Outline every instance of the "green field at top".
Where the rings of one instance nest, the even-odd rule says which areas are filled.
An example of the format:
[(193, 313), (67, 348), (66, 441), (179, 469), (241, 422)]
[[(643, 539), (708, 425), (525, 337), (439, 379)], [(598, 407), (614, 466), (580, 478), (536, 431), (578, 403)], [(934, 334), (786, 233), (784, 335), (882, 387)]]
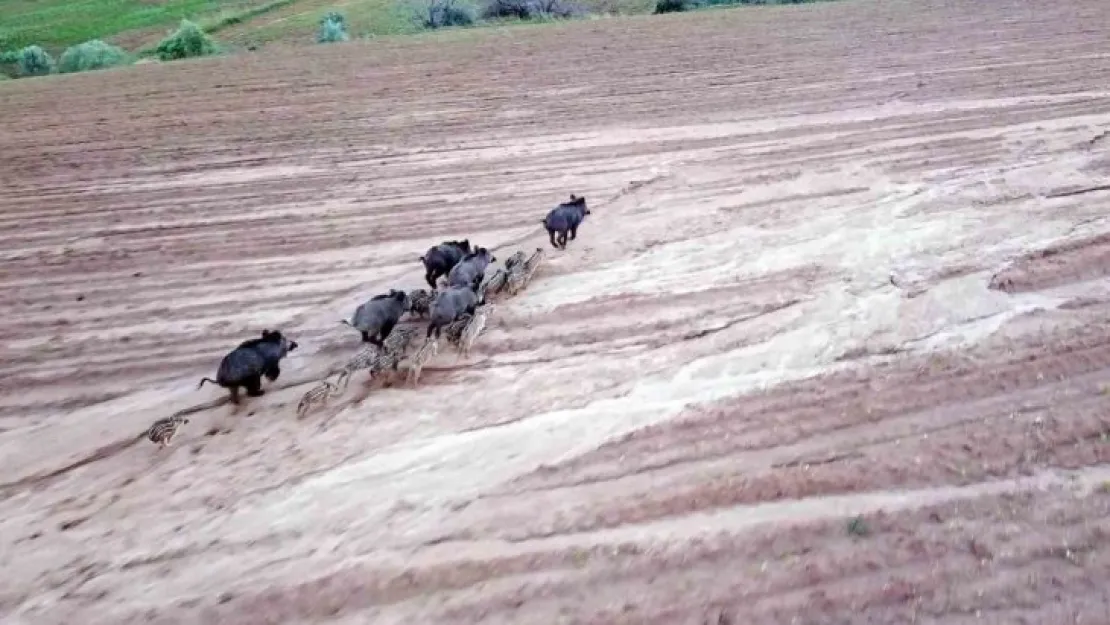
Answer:
[(183, 18), (198, 20), (232, 12), (245, 11), (257, 5), (265, 4), (264, 0), (5, 0), (0, 5), (0, 50), (15, 50), (35, 43), (55, 53), (68, 46), (94, 39), (109, 39), (128, 32), (159, 28), (169, 31)]

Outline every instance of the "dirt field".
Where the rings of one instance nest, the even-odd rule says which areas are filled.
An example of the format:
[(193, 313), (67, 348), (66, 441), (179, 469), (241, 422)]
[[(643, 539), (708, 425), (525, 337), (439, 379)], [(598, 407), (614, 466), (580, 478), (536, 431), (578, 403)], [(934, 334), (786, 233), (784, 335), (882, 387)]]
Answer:
[[(397, 40), (23, 81), (5, 86), (0, 238), (0, 386), (0, 613), (5, 624), (426, 623), (737, 625), (801, 623), (1110, 623), (1110, 200), (1110, 6), (1103, 0), (966, 2), (877, 0), (485, 31), (447, 42)], [(565, 253), (553, 251), (528, 290), (503, 303), (468, 361), (445, 351), (425, 370), (419, 389), (368, 385), (360, 374), (342, 398), (298, 421), (294, 408), (304, 390), (361, 347), (357, 333), (337, 323), (372, 293), (423, 283), (418, 257), (435, 241), (464, 236), (508, 254), (546, 244), (538, 220), (569, 193), (585, 194), (593, 212)], [(229, 348), (266, 328), (281, 328), (300, 343), (265, 397), (197, 412), (168, 451), (135, 438), (156, 418), (225, 396), (218, 387), (195, 388)]]

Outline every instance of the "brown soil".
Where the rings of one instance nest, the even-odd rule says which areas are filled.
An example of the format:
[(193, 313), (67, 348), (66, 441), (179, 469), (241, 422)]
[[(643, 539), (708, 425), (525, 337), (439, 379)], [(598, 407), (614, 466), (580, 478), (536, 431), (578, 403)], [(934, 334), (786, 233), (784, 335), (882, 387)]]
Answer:
[[(17, 82), (4, 87), (3, 183), (0, 199), (0, 533), (0, 609), (6, 623), (550, 623), (748, 624), (817, 623), (1110, 623), (1110, 163), (1102, 148), (1110, 119), (1108, 5), (1101, 0), (968, 3), (859, 1), (493, 30), (461, 40), (350, 44)], [(357, 334), (339, 324), (361, 300), (391, 287), (421, 287), (420, 254), (440, 239), (469, 237), (501, 257), (547, 244), (538, 220), (569, 193), (585, 194), (593, 212), (566, 251), (550, 251), (530, 288), (502, 304), (468, 360), (443, 350), (426, 368), (419, 387), (367, 385), (358, 373), (345, 395), (299, 421), (294, 409), (304, 390), (361, 348)], [(233, 408), (216, 387), (195, 388), (232, 346), (266, 328), (280, 328), (301, 343), (265, 395)], [(154, 419), (197, 406), (173, 447), (162, 451), (138, 436)]]

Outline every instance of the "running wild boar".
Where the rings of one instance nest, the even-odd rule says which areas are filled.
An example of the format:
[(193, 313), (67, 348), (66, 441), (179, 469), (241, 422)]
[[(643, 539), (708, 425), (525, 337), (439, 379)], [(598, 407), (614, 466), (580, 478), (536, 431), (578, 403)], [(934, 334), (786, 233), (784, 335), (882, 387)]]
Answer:
[(456, 264), (472, 251), (468, 238), (461, 241), (445, 241), (438, 245), (429, 248), (425, 255), (419, 258), (427, 271), (425, 277), (427, 282), (434, 291), (437, 287), (436, 282), (440, 276), (446, 276)]
[(389, 293), (376, 295), (357, 308), (351, 321), (343, 320), (341, 322), (361, 332), (363, 342), (368, 342), (380, 346), (406, 311), (410, 308), (411, 301), (407, 293), (401, 290), (390, 289)]
[[(552, 246), (557, 249), (566, 249), (568, 232), (571, 240), (575, 240), (577, 230), (584, 220), (586, 216), (591, 214), (584, 197), (577, 197), (571, 193), (569, 202), (565, 202), (552, 209), (543, 220), (544, 226), (548, 233)], [(556, 234), (560, 236), (556, 242)]]
[(298, 347), (297, 343), (288, 339), (279, 331), (263, 330), (261, 337), (245, 341), (224, 357), (219, 366), (215, 380), (203, 377), (198, 385), (198, 389), (206, 382), (211, 382), (229, 390), (232, 402), (239, 404), (239, 387), (245, 387), (248, 396), (255, 397), (263, 395), (265, 391), (261, 390), (261, 377), (265, 376), (271, 382), (276, 381), (280, 374), (279, 361)]
[(484, 278), (486, 269), (490, 263), (496, 261), (496, 257), (487, 249), (482, 247), (477, 247), (475, 251), (467, 255), (457, 264), (453, 267), (448, 275), (448, 287), (466, 287), (477, 292)]
[(450, 287), (440, 292), (436, 299), (433, 303), (426, 338), (431, 338), (434, 332), (436, 340), (440, 337), (442, 328), (448, 325), (465, 314), (473, 315), (477, 306), (481, 303), (476, 292), (468, 286), (460, 286), (456, 287)]

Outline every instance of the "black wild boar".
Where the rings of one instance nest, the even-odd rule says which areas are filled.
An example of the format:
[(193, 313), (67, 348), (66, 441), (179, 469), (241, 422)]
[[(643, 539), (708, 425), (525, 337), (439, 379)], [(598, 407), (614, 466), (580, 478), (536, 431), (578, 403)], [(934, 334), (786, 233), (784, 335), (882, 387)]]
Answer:
[(467, 255), (457, 264), (451, 270), (448, 275), (448, 287), (466, 287), (477, 292), (484, 278), (486, 269), (489, 264), (496, 261), (496, 257), (487, 249), (482, 247), (477, 247), (475, 251)]
[(389, 293), (376, 295), (366, 302), (358, 306), (351, 321), (343, 320), (341, 322), (361, 332), (363, 342), (369, 342), (380, 347), (402, 316), (410, 307), (411, 301), (405, 291), (390, 289)]
[[(544, 227), (548, 232), (551, 244), (557, 249), (566, 249), (568, 231), (571, 240), (575, 240), (577, 230), (587, 215), (591, 214), (584, 197), (577, 197), (571, 193), (569, 202), (565, 202), (550, 211), (543, 220)], [(559, 243), (556, 242), (556, 232), (559, 236)]]
[(431, 247), (420, 259), (426, 270), (426, 280), (433, 290), (437, 289), (436, 280), (441, 276), (446, 276), (456, 264), (472, 251), (468, 238), (461, 241), (446, 241), (436, 246)]
[(283, 336), (280, 331), (263, 330), (261, 337), (245, 341), (224, 357), (219, 366), (215, 381), (204, 376), (198, 385), (198, 389), (207, 381), (230, 390), (231, 402), (239, 404), (239, 387), (245, 387), (248, 395), (254, 397), (263, 395), (265, 391), (261, 390), (261, 377), (265, 376), (271, 382), (276, 381), (280, 374), (279, 361), (298, 347), (297, 343)]
[(437, 340), (441, 334), (441, 329), (465, 314), (473, 315), (477, 306), (481, 304), (480, 299), (476, 292), (468, 286), (450, 287), (439, 293), (431, 307), (431, 317), (427, 332), (426, 338), (432, 338), (433, 332)]

